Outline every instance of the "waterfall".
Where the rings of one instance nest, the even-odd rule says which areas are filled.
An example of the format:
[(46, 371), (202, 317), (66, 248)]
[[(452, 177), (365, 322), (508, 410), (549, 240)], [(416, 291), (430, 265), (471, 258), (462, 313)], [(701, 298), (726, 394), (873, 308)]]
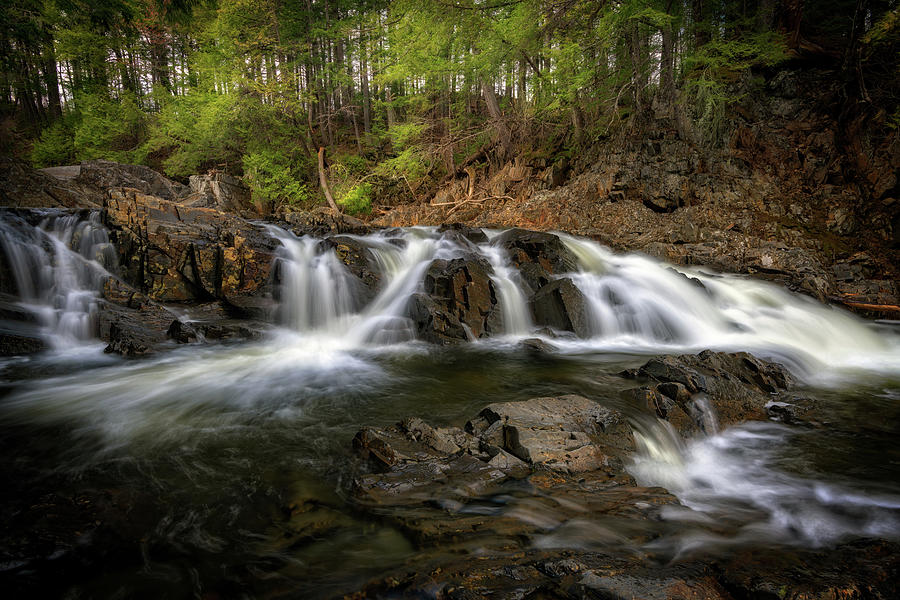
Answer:
[[(579, 340), (568, 336), (548, 340), (564, 351), (623, 351), (647, 353), (695, 352), (705, 349), (752, 352), (785, 363), (800, 375), (807, 373), (834, 376), (854, 370), (897, 370), (899, 345), (895, 336), (885, 335), (851, 314), (788, 291), (776, 285), (742, 276), (713, 274), (703, 270), (672, 266), (639, 254), (618, 254), (592, 241), (558, 234), (579, 265), (570, 273), (551, 273), (551, 278), (569, 277), (581, 293), (587, 334)], [(477, 245), (427, 227), (388, 230), (360, 236), (345, 236), (364, 251), (380, 283), (377, 290), (363, 290), (361, 281), (352, 275), (328, 242), (310, 237), (298, 238), (273, 226), (270, 231), (282, 242), (278, 269), (281, 275), (280, 323), (296, 331), (326, 333), (350, 347), (397, 344), (415, 340), (416, 325), (409, 314), (411, 297), (422, 290), (426, 271), (434, 260), (467, 257), (488, 261), (503, 327), (501, 338), (549, 337), (541, 323), (535, 323), (520, 273), (511, 265), (505, 249), (491, 241)], [(489, 235), (496, 242), (496, 231)]]
[(49, 211), (36, 228), (14, 213), (5, 212), (0, 215), (0, 242), (15, 284), (19, 306), (33, 315), (40, 327), (42, 336), (54, 349), (64, 349), (80, 345), (97, 336), (97, 303), (100, 289), (105, 281), (117, 267), (116, 255), (97, 212), (68, 214)]
[(585, 297), (593, 336), (582, 344), (607, 347), (621, 347), (651, 352), (696, 351), (707, 348), (731, 351), (743, 350), (784, 362), (796, 370), (822, 373), (834, 368), (897, 371), (900, 344), (895, 336), (882, 336), (866, 322), (845, 311), (790, 292), (777, 285), (743, 276), (712, 274), (703, 270), (672, 266), (638, 254), (616, 254), (595, 242), (560, 234), (560, 238), (579, 260), (580, 270), (569, 275)]
[(334, 253), (320, 251), (320, 240), (310, 237), (297, 238), (279, 228), (271, 227), (271, 231), (278, 237), (282, 244), (277, 266), (280, 271), (281, 293), (278, 320), (283, 324), (298, 331), (323, 331), (337, 334), (346, 328), (346, 320), (355, 310), (357, 303), (350, 274)]
[(492, 280), (498, 292), (505, 334), (513, 336), (526, 336), (534, 329), (526, 297), (517, 271), (512, 268), (505, 253), (502, 248), (486, 244), (480, 246), (479, 250), (489, 261), (493, 269)]

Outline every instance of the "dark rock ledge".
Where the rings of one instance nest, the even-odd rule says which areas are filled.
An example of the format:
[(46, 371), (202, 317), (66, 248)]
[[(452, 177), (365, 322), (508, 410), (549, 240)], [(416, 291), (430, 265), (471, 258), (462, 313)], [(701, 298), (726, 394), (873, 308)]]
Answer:
[[(353, 486), (353, 497), (360, 512), (400, 529), (421, 551), (408, 565), (369, 582), (351, 598), (494, 598), (711, 599), (897, 598), (900, 545), (881, 540), (861, 540), (823, 551), (770, 548), (743, 548), (732, 554), (674, 560), (647, 552), (645, 544), (675, 526), (659, 520), (662, 507), (679, 503), (666, 489), (640, 487), (623, 468), (635, 446), (632, 430), (643, 418), (664, 420), (686, 438), (707, 430), (712, 407), (722, 427), (746, 420), (784, 419), (786, 405), (793, 420), (802, 420), (809, 405), (783, 367), (743, 353), (728, 354), (706, 351), (699, 355), (663, 356), (621, 375), (644, 383), (624, 394), (638, 415), (629, 415), (591, 399), (574, 395), (490, 404), (462, 427), (434, 427), (414, 416), (386, 428), (363, 427), (352, 441), (361, 464)], [(621, 399), (611, 399), (610, 406), (622, 406)], [(566, 541), (553, 545), (558, 534)]]

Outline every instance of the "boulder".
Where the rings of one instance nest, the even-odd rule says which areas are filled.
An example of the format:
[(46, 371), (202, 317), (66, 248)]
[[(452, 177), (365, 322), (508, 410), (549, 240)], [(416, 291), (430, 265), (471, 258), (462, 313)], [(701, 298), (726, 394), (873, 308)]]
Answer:
[(75, 183), (94, 188), (101, 193), (113, 188), (128, 188), (137, 190), (144, 194), (158, 197), (167, 200), (176, 200), (187, 195), (189, 190), (186, 186), (171, 180), (150, 168), (140, 165), (128, 165), (106, 160), (83, 161), (79, 166), (66, 167), (71, 180)]
[(537, 398), (521, 402), (491, 404), (478, 415), (487, 423), (484, 433), (497, 423), (501, 424), (503, 433), (503, 449), (531, 465), (571, 473), (603, 469), (613, 474), (622, 468), (621, 456), (632, 447), (631, 430), (622, 415), (584, 397), (571, 395), (555, 398)]
[(499, 235), (494, 241), (508, 252), (511, 262), (520, 272), (524, 280), (533, 290), (537, 290), (551, 280), (550, 275), (559, 275), (577, 270), (578, 262), (574, 254), (569, 250), (558, 236), (549, 233), (525, 230), (516, 228), (508, 230)]
[(587, 299), (570, 278), (564, 278), (551, 281), (539, 289), (534, 295), (531, 302), (535, 325), (549, 327), (559, 331), (571, 332), (579, 337), (588, 338), (595, 334), (592, 330)]
[(450, 260), (439, 259), (432, 262), (424, 276), (424, 293), (417, 293), (412, 297), (410, 312), (420, 339), (439, 344), (448, 344), (490, 336), (502, 329), (502, 319), (494, 285), (490, 278), (491, 266), (481, 258), (470, 257)]
[(330, 234), (345, 234), (364, 235), (370, 232), (371, 228), (364, 222), (351, 216), (336, 212), (328, 207), (319, 207), (310, 211), (300, 211), (290, 212), (284, 215), (284, 220), (291, 225), (291, 230), (296, 236), (309, 235), (320, 236)]
[(792, 402), (800, 400), (795, 395), (785, 396), (793, 385), (793, 379), (784, 367), (778, 364), (761, 360), (747, 353), (722, 353), (707, 350), (697, 355), (665, 356), (652, 359), (636, 370), (623, 372), (624, 376), (648, 378), (656, 383), (631, 390), (628, 395), (639, 404), (647, 406), (658, 418), (669, 421), (683, 436), (688, 437), (701, 431), (710, 435), (720, 426), (724, 427), (748, 420), (762, 420), (778, 415), (784, 404), (776, 401), (787, 396)]
[(124, 280), (153, 300), (164, 302), (188, 302), (237, 299), (243, 296), (259, 296), (268, 293), (269, 271), (278, 242), (274, 240), (260, 227), (235, 216), (206, 208), (187, 207), (133, 190), (116, 189), (110, 191), (105, 203), (105, 223), (118, 252), (119, 262)]
[(189, 177), (189, 187), (190, 193), (181, 202), (187, 206), (209, 208), (214, 208), (221, 211), (231, 212), (249, 218), (271, 214), (271, 206), (263, 203), (254, 204), (251, 191), (241, 180), (222, 172), (214, 172), (206, 175), (193, 175)]
[(488, 242), (488, 238), (482, 229), (465, 225), (461, 223), (453, 223), (440, 225), (437, 231), (445, 237), (456, 240), (464, 245), (469, 244), (476, 245), (483, 244)]
[(76, 184), (70, 180), (62, 179), (42, 170), (35, 170), (27, 164), (4, 156), (0, 161), (0, 205), (7, 207), (40, 208), (100, 208), (104, 194), (95, 189)]
[(366, 291), (364, 303), (368, 303), (378, 292), (382, 284), (382, 274), (378, 269), (374, 268), (369, 247), (357, 238), (345, 235), (336, 235), (324, 239), (321, 243), (321, 247), (333, 250), (339, 259), (362, 284)]

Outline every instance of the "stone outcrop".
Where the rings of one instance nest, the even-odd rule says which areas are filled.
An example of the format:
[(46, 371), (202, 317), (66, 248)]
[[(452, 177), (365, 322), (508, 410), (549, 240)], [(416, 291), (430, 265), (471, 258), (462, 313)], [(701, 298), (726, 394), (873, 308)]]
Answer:
[(550, 281), (552, 275), (564, 274), (576, 270), (578, 263), (576, 258), (556, 235), (548, 233), (515, 228), (505, 231), (497, 238), (496, 243), (507, 251), (511, 262), (519, 271), (526, 282), (534, 292)]
[(778, 364), (761, 360), (747, 353), (722, 353), (707, 350), (697, 355), (665, 356), (652, 359), (638, 369), (623, 372), (625, 377), (648, 379), (654, 383), (632, 390), (627, 394), (637, 403), (645, 406), (658, 418), (670, 422), (683, 437), (691, 437), (700, 433), (713, 434), (719, 428), (750, 420), (782, 419), (786, 413), (795, 414), (803, 411), (810, 399), (791, 392), (794, 380), (784, 367)]
[(9, 158), (0, 158), (0, 206), (28, 208), (99, 208), (105, 194), (98, 190), (73, 183), (68, 179), (64, 180), (45, 172), (35, 170), (26, 164)]
[(587, 338), (594, 334), (591, 327), (589, 311), (586, 298), (570, 278), (554, 279), (541, 287), (533, 296), (531, 303), (535, 323), (540, 326), (550, 327), (561, 332), (570, 332), (582, 338)]
[(96, 189), (101, 193), (114, 188), (128, 188), (137, 190), (144, 194), (172, 201), (185, 197), (189, 191), (187, 187), (162, 175), (146, 166), (123, 164), (105, 160), (84, 161), (77, 166), (46, 169), (48, 173), (58, 175), (60, 179)]
[(269, 281), (269, 271), (277, 243), (259, 227), (241, 219), (212, 209), (189, 207), (131, 190), (111, 190), (105, 202), (105, 223), (116, 246), (124, 279), (151, 299), (162, 302), (210, 301), (216, 299), (239, 303), (242, 297), (264, 295)]
[(491, 266), (483, 259), (472, 257), (449, 260), (439, 259), (432, 262), (424, 276), (424, 292), (414, 294), (411, 301), (411, 314), (416, 326), (419, 338), (436, 344), (448, 344), (485, 337), (502, 330), (502, 319), (494, 285), (490, 278)]
[(371, 232), (371, 227), (362, 221), (351, 216), (335, 212), (328, 207), (320, 207), (310, 211), (295, 211), (284, 214), (283, 219), (289, 224), (292, 231), (297, 235), (311, 235), (320, 236), (330, 234), (348, 234), (363, 235)]
[(240, 215), (249, 218), (267, 215), (271, 213), (271, 206), (261, 203), (253, 203), (251, 190), (238, 179), (225, 173), (215, 172), (204, 175), (193, 175), (189, 177), (189, 194), (183, 197), (182, 203), (186, 206), (206, 208), (211, 208)]

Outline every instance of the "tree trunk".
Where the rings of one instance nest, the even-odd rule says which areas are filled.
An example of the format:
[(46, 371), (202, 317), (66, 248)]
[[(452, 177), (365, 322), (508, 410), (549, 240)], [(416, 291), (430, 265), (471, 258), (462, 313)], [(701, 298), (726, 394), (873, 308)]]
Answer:
[(331, 208), (340, 214), (340, 210), (334, 200), (325, 172), (324, 163), (324, 157), (325, 147), (319, 147), (318, 154), (318, 172), (320, 185)]
[(391, 89), (390, 85), (385, 85), (385, 96), (387, 120), (388, 131), (394, 127), (396, 120), (396, 115), (392, 104), (393, 100)]
[(360, 75), (363, 99), (363, 120), (364, 130), (367, 135), (371, 132), (371, 101), (368, 75), (367, 52), (366, 45), (362, 30), (361, 23), (359, 29), (360, 35), (359, 39), (360, 55)]
[(661, 84), (660, 89), (662, 102), (667, 107), (673, 107), (675, 100), (674, 63), (674, 35), (671, 24), (667, 24), (661, 31), (662, 42), (660, 74)]

